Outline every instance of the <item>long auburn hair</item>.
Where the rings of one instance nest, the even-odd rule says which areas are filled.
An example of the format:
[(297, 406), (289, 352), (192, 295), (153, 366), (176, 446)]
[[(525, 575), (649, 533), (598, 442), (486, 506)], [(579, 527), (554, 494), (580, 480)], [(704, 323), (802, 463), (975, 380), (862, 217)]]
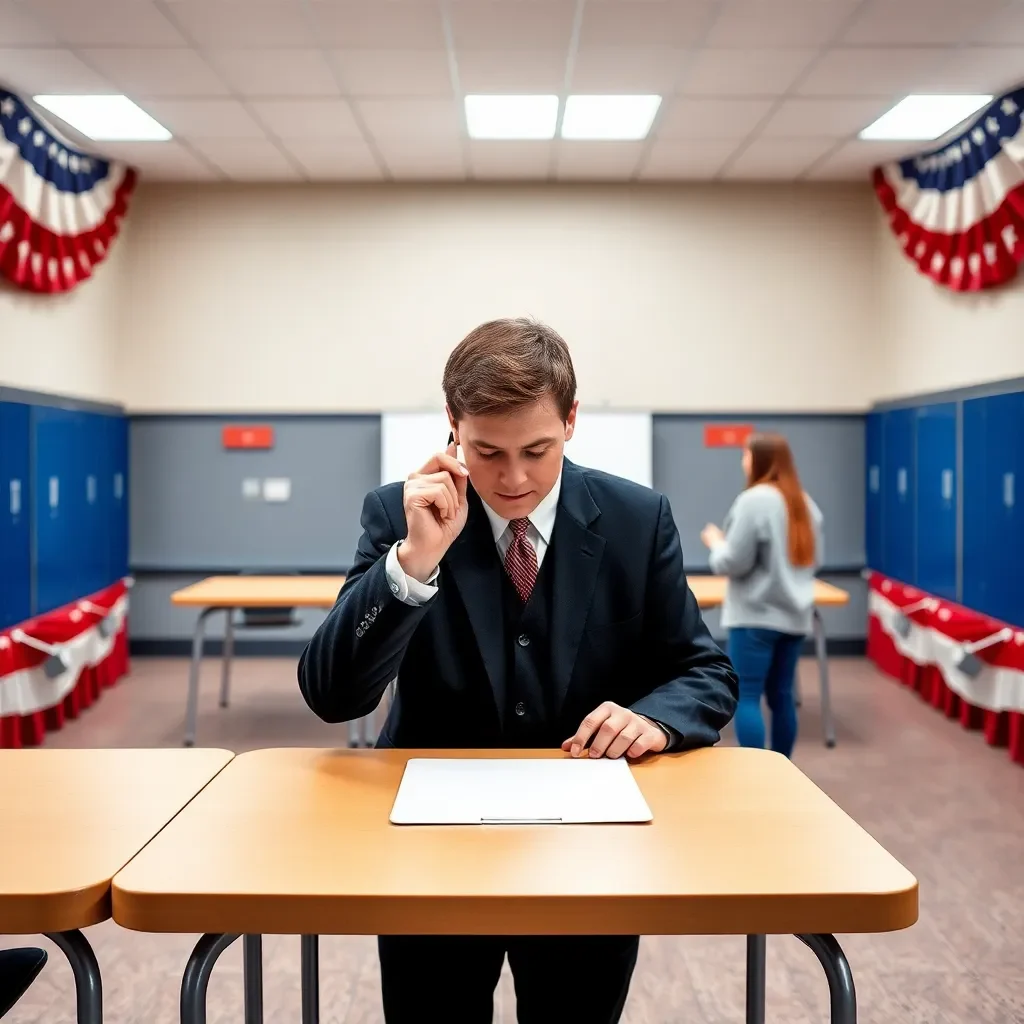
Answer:
[(785, 502), (788, 514), (788, 554), (792, 565), (804, 567), (813, 565), (815, 553), (815, 538), (809, 509), (788, 442), (780, 434), (754, 434), (748, 441), (751, 463), (748, 488), (760, 484), (770, 484), (777, 488)]

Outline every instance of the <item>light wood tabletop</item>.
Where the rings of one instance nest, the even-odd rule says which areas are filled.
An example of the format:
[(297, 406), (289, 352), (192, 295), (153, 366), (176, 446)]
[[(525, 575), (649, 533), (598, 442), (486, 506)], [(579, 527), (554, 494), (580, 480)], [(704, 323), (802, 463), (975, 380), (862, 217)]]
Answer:
[(655, 819), (647, 825), (393, 826), (388, 819), (407, 759), (416, 756), (500, 757), (565, 756), (554, 752), (271, 749), (242, 754), (113, 879), (113, 917), (121, 925), (143, 931), (303, 934), (726, 934), (876, 932), (907, 928), (918, 918), (917, 882), (913, 876), (784, 757), (759, 749), (717, 748), (660, 757), (633, 769)]
[[(728, 582), (727, 577), (713, 576), (694, 576), (687, 577), (689, 585), (697, 600), (699, 606), (703, 609), (717, 607), (723, 603)], [(816, 606), (841, 606), (849, 603), (850, 598), (847, 592), (831, 584), (815, 579), (814, 584), (814, 601)]]
[(0, 757), (0, 881), (0, 931), (9, 934), (57, 932), (86, 927), (110, 917), (110, 884), (112, 877), (232, 759), (232, 752), (215, 749), (174, 750), (164, 749), (2, 749)]
[(270, 576), (229, 575), (210, 577), (173, 593), (171, 597), (172, 604), (185, 607), (229, 607), (238, 608), (281, 607), (319, 607), (330, 608), (335, 602), (345, 580), (344, 576), (324, 576), (316, 575), (294, 576), (282, 575)]

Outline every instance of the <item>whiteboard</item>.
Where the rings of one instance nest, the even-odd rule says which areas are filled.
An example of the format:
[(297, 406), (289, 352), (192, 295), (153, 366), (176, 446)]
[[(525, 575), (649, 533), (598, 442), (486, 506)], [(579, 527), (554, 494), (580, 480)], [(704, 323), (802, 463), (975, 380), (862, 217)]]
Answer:
[[(612, 473), (648, 487), (652, 486), (652, 414), (648, 412), (608, 410), (588, 410), (584, 408), (578, 413), (574, 437), (566, 444), (565, 455), (579, 465)], [(450, 430), (445, 411), (387, 412), (382, 415), (381, 444), (381, 483), (400, 481), (419, 468), (435, 453), (443, 449)]]

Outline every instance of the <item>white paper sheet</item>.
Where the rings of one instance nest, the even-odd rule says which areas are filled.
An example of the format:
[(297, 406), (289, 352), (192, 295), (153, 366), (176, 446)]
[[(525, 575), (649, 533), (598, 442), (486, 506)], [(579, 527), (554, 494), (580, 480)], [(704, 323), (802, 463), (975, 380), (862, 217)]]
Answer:
[(412, 758), (408, 762), (389, 819), (394, 824), (533, 824), (649, 822), (653, 817), (626, 761), (603, 759), (452, 759)]

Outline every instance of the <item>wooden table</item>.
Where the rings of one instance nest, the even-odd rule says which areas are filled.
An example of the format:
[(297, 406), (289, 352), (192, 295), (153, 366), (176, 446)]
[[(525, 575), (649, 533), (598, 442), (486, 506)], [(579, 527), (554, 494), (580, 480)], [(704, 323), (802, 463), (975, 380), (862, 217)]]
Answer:
[(344, 576), (295, 575), (280, 576), (234, 575), (210, 577), (173, 593), (170, 600), (174, 606), (197, 608), (199, 612), (194, 630), (186, 714), (185, 746), (192, 746), (196, 741), (200, 668), (203, 656), (205, 620), (211, 615), (222, 610), (225, 614), (225, 635), (223, 649), (220, 706), (227, 708), (229, 701), (230, 673), (234, 644), (234, 613), (236, 609), (315, 607), (328, 609), (332, 607), (345, 580)]
[(230, 761), (233, 755), (224, 750), (92, 750), (4, 749), (0, 751), (0, 816), (5, 838), (0, 843), (0, 921), (6, 934), (44, 933), (62, 949), (73, 967), (76, 983), (79, 1021), (97, 1024), (102, 1020), (101, 975), (93, 952), (81, 929), (111, 917), (110, 883), (114, 875)]
[[(656, 758), (633, 769), (654, 816), (650, 825), (393, 827), (387, 820), (407, 758), (420, 756), (535, 757), (565, 756), (541, 751), (261, 750), (241, 755), (113, 879), (113, 917), (121, 926), (146, 932), (203, 932), (182, 979), (182, 1022), (205, 1022), (205, 988), (218, 955), (240, 934), (246, 934), (250, 968), (258, 976), (258, 936), (263, 933), (303, 935), (304, 1024), (316, 1020), (317, 934), (731, 934), (748, 936), (748, 1021), (764, 1021), (764, 935), (796, 933), (813, 949), (825, 967), (832, 993), (833, 1021), (850, 1024), (856, 1020), (854, 989), (848, 963), (831, 932), (883, 932), (908, 927), (918, 919), (917, 880), (789, 761), (766, 750), (718, 748)], [(251, 975), (247, 984), (248, 1005), (257, 1005), (259, 993)]]
[[(814, 580), (813, 636), (818, 666), (824, 739), (826, 747), (833, 748), (837, 742), (831, 702), (826, 639), (823, 621), (819, 609), (823, 607), (838, 607), (849, 603), (849, 595), (846, 591), (820, 580)], [(701, 609), (719, 607), (724, 602), (728, 578), (716, 576), (691, 576), (688, 581)]]

